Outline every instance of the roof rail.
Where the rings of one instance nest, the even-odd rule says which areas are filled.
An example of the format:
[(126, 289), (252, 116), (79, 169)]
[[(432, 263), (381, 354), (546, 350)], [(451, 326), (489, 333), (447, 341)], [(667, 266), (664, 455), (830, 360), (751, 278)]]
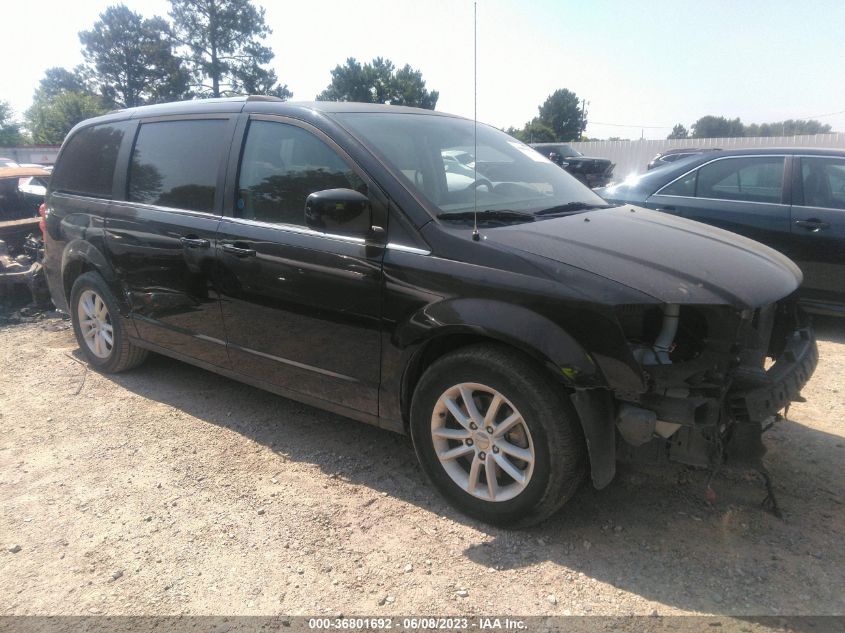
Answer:
[(249, 95), (246, 99), (247, 102), (258, 101), (256, 102), (267, 101), (280, 102), (285, 100), (278, 97), (269, 95)]

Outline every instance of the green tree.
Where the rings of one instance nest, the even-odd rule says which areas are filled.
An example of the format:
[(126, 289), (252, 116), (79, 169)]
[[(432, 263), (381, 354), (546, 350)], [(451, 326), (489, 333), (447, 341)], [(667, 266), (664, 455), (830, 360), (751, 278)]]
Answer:
[(315, 97), (318, 101), (345, 101), (371, 103), (376, 102), (375, 87), (371, 85), (373, 71), (371, 65), (363, 66), (353, 58), (349, 57), (344, 66), (338, 65), (331, 72), (332, 79), (330, 85), (322, 92)]
[(726, 138), (741, 137), (745, 136), (745, 127), (739, 118), (730, 119), (708, 115), (697, 120), (692, 126), (692, 138)]
[(685, 126), (679, 123), (674, 126), (671, 133), (667, 137), (667, 139), (684, 139), (689, 138), (689, 132)]
[(23, 143), (25, 139), (21, 131), (21, 126), (15, 119), (13, 111), (9, 103), (5, 101), (0, 101), (0, 146), (15, 146)]
[(45, 97), (37, 93), (32, 105), (25, 114), (26, 122), (34, 143), (57, 144), (62, 142), (69, 131), (78, 123), (86, 119), (105, 113), (107, 109), (98, 96), (89, 93), (69, 91), (59, 93), (52, 97)]
[(39, 93), (42, 97), (52, 98), (66, 91), (77, 92), (86, 92), (89, 90), (87, 82), (84, 76), (84, 69), (80, 66), (71, 71), (61, 67), (55, 67), (49, 68), (45, 71), (44, 76), (39, 83)]
[(91, 92), (81, 68), (76, 68), (72, 72), (58, 66), (46, 70), (33, 96), (33, 103), (24, 114), (25, 126), (30, 133), (33, 142), (51, 144), (61, 143), (69, 130), (77, 123), (85, 119), (105, 113), (109, 109), (108, 105), (103, 103), (101, 98)]
[(816, 120), (790, 120), (768, 123), (746, 125), (745, 136), (760, 136), (762, 137), (781, 136), (810, 135), (831, 132), (832, 128), (829, 124), (824, 124)]
[(573, 141), (578, 140), (585, 129), (587, 123), (584, 110), (576, 94), (566, 89), (559, 89), (549, 96), (539, 108), (539, 122), (552, 130), (555, 137), (551, 141)]
[(266, 25), (264, 9), (253, 6), (250, 0), (170, 0), (174, 37), (185, 49), (185, 60), (192, 79), (192, 87), (198, 95), (217, 97), (232, 94), (243, 94), (249, 92), (274, 95), (285, 99), (292, 96), (287, 86), (279, 85), (275, 71), (265, 67), (274, 57), (272, 50), (261, 42), (273, 31)]
[(393, 62), (377, 56), (371, 63), (362, 64), (353, 58), (348, 58), (344, 66), (338, 65), (331, 72), (332, 80), (329, 86), (317, 96), (317, 100), (326, 101), (349, 101), (371, 103), (385, 103), (430, 109), (435, 109), (439, 95), (438, 91), (428, 91), (421, 72), (407, 65), (397, 70)]
[(393, 95), (390, 102), (394, 105), (402, 105), (434, 110), (439, 97), (439, 91), (428, 91), (425, 86), (421, 71), (417, 70), (407, 64), (395, 72), (393, 79)]
[(525, 143), (553, 142), (557, 140), (554, 130), (537, 118), (527, 122), (523, 129), (518, 129), (511, 127), (506, 132)]
[(123, 5), (107, 7), (90, 31), (84, 31), (79, 34), (88, 75), (104, 99), (118, 107), (133, 107), (149, 103), (177, 100), (184, 97), (188, 91), (189, 76), (180, 59), (172, 53), (170, 26), (159, 16), (147, 19)]

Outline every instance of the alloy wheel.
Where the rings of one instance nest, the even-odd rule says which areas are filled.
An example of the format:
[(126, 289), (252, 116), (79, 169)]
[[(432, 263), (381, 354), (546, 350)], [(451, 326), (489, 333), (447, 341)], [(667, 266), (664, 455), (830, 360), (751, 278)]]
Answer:
[(431, 419), (431, 433), (434, 449), (442, 467), (454, 482), (466, 492), (477, 498), (494, 502), (508, 501), (523, 492), (531, 480), (535, 462), (535, 452), (530, 430), (518, 410), (503, 394), (488, 386), (476, 383), (460, 383), (446, 390), (436, 402)]
[(109, 311), (104, 301), (94, 290), (86, 289), (80, 294), (77, 306), (77, 313), (81, 333), (88, 348), (96, 357), (104, 359), (111, 355), (114, 345), (114, 332)]

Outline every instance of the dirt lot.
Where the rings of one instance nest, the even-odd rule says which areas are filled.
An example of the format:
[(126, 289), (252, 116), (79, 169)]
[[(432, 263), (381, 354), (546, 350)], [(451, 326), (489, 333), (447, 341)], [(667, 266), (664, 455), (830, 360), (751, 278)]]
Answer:
[(663, 469), (622, 468), (613, 485), (600, 492), (585, 487), (558, 517), (525, 532), (495, 529), (465, 518), (448, 507), (425, 481), (406, 439), (265, 393), (175, 361), (153, 356), (145, 366), (119, 377), (96, 374), (75, 359), (76, 344), (66, 322), (52, 318), (33, 324), (0, 326), (0, 614), (561, 614), (845, 614), (845, 437), (845, 322), (821, 321), (821, 365), (787, 420), (767, 434), (768, 462), (785, 516), (782, 521), (759, 509), (764, 490), (755, 476), (726, 470), (713, 483), (719, 498), (711, 507), (703, 496), (706, 474), (678, 467)]

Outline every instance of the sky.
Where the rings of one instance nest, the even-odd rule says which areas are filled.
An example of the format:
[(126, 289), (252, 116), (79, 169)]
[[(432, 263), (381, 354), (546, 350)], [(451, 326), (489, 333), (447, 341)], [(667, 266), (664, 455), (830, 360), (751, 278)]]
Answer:
[[(845, 133), (845, 37), (845, 1), (841, 0), (665, 0), (477, 0), (477, 119), (498, 127), (521, 126), (536, 115), (538, 106), (557, 88), (567, 88), (588, 101), (589, 138), (665, 138), (675, 123), (690, 125), (704, 114), (741, 118), (744, 123), (776, 121), (791, 118), (816, 118)], [(255, 0), (266, 9), (266, 21), (274, 32), (267, 41), (277, 56), (271, 64), (297, 100), (310, 100), (330, 83), (330, 70), (350, 56), (368, 62), (378, 55), (421, 70), (428, 88), (441, 92), (436, 109), (469, 117), (474, 115), (473, 46), (473, 0), (321, 0), (310, 2)], [(0, 100), (7, 100), (20, 115), (31, 103), (32, 95), (45, 69), (54, 65), (71, 68), (82, 61), (78, 31), (89, 29), (112, 0), (41, 0), (37, 3), (3, 2), (3, 55), (0, 64)], [(124, 0), (124, 4), (146, 16), (168, 14), (168, 0)]]

